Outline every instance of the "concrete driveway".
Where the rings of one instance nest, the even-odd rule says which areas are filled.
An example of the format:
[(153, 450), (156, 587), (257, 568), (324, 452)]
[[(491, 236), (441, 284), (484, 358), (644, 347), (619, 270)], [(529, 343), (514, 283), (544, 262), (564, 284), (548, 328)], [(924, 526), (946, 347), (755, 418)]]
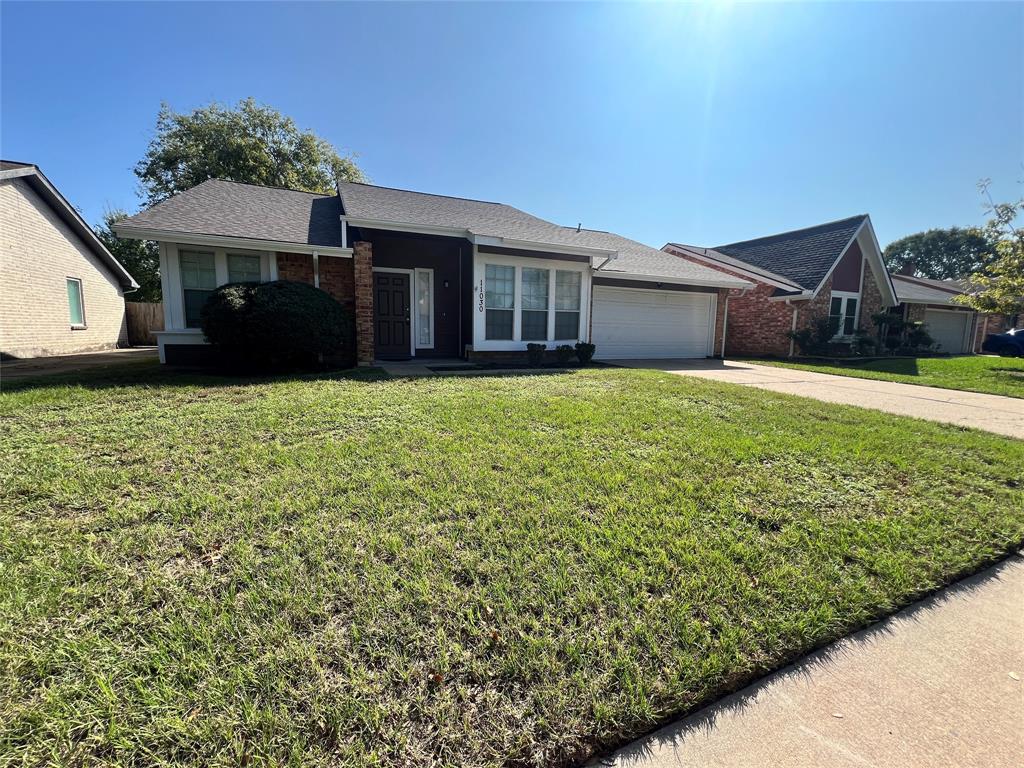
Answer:
[(1024, 751), (1024, 560), (1018, 555), (982, 573), (954, 585), (876, 625), (840, 641), (679, 722), (638, 741), (611, 756), (593, 763), (621, 768), (675, 768), (679, 767), (780, 768), (917, 768), (1017, 768)]
[(129, 361), (150, 359), (155, 361), (158, 356), (156, 347), (144, 347), (111, 350), (69, 355), (22, 359), (0, 362), (0, 383), (23, 379), (73, 373), (90, 369), (116, 366)]
[(870, 408), (895, 414), (979, 429), (1017, 438), (1024, 439), (1024, 399), (892, 382), (841, 376), (733, 361), (687, 359), (683, 360), (640, 360), (615, 362), (628, 367), (644, 368), (744, 385), (831, 402)]

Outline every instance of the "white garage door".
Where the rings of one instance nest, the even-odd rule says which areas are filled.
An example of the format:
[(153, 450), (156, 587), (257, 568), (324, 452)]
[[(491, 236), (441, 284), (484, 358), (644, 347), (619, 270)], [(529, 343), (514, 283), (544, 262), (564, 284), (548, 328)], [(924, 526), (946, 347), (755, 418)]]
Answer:
[(951, 354), (963, 353), (968, 351), (968, 347), (971, 312), (960, 312), (925, 310), (924, 320), (928, 333), (939, 346), (939, 351)]
[(592, 341), (596, 346), (595, 357), (599, 359), (657, 358), (691, 358), (711, 356), (715, 308), (715, 294), (595, 286), (593, 292)]

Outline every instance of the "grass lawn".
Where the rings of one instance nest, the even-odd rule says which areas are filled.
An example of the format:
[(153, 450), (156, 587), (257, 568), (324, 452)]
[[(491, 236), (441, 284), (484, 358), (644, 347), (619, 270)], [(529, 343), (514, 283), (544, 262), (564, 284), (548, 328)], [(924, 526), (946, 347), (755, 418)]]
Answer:
[(793, 362), (777, 360), (752, 359), (748, 362), (847, 376), (890, 381), (1017, 397), (1024, 397), (1024, 359), (983, 356), (966, 356), (946, 358), (887, 359), (865, 362), (851, 361), (844, 363)]
[(652, 371), (596, 369), (556, 375), (388, 380), (369, 375), (248, 381), (167, 374), (143, 365), (118, 376), (80, 374), (85, 386), (21, 385), (0, 396), (0, 751), (12, 764), (489, 766), (573, 763), (652, 728), (1003, 555), (1024, 542), (1024, 441)]

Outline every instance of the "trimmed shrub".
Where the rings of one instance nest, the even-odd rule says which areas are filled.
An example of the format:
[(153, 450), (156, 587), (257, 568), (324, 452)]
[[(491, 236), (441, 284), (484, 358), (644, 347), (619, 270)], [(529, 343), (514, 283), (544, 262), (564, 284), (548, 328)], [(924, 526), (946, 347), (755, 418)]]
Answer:
[(575, 352), (581, 364), (585, 365), (591, 362), (596, 350), (595, 344), (580, 342), (575, 345)]
[(547, 348), (546, 344), (534, 343), (527, 343), (527, 355), (528, 361), (531, 366), (538, 367), (543, 363), (544, 355)]
[(575, 353), (575, 351), (573, 347), (569, 345), (559, 345), (554, 351), (555, 358), (558, 364), (563, 365), (567, 364), (571, 360)]
[(216, 348), (223, 363), (231, 368), (251, 369), (314, 368), (322, 365), (351, 366), (355, 360), (354, 321), (351, 313), (326, 292), (305, 283), (276, 281), (265, 283), (240, 283), (221, 286), (212, 293), (201, 310), (202, 329), (208, 341)]

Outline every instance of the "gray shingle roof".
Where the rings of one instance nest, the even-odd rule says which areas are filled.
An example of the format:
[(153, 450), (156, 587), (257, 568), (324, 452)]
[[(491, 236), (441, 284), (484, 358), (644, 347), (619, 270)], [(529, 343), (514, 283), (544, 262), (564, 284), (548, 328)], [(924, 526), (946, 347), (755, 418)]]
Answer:
[(585, 229), (578, 233), (574, 228), (567, 228), (583, 243), (589, 246), (618, 251), (618, 256), (601, 268), (599, 273), (611, 277), (618, 275), (636, 275), (649, 276), (654, 280), (660, 277), (703, 285), (713, 285), (725, 287), (746, 287), (752, 283), (690, 261), (612, 233)]
[(618, 257), (602, 268), (602, 273), (647, 275), (704, 284), (746, 286), (746, 282), (706, 267), (688, 262), (649, 246), (612, 233), (557, 225), (505, 204), (429, 194), (356, 183), (342, 182), (338, 185), (346, 216), (359, 219), (462, 230), (474, 234), (565, 247), (594, 249), (618, 253)]
[(782, 276), (806, 290), (814, 290), (826, 276), (854, 235), (866, 219), (868, 215), (859, 215), (853, 217), (816, 226), (761, 238), (718, 246), (713, 250), (756, 267)]
[(348, 217), (421, 226), (465, 230), (473, 234), (556, 245), (581, 246), (580, 238), (571, 237), (575, 231), (531, 215), (506, 204), (417, 192), (350, 182), (343, 182), (338, 185), (345, 213)]
[(313, 246), (341, 247), (340, 205), (336, 195), (326, 195), (219, 180), (209, 180), (122, 221), (117, 229), (135, 228), (301, 244)]
[(952, 299), (956, 296), (963, 293), (965, 286), (961, 283), (951, 280), (938, 280), (893, 274), (891, 277), (899, 302), (946, 304), (953, 304)]

